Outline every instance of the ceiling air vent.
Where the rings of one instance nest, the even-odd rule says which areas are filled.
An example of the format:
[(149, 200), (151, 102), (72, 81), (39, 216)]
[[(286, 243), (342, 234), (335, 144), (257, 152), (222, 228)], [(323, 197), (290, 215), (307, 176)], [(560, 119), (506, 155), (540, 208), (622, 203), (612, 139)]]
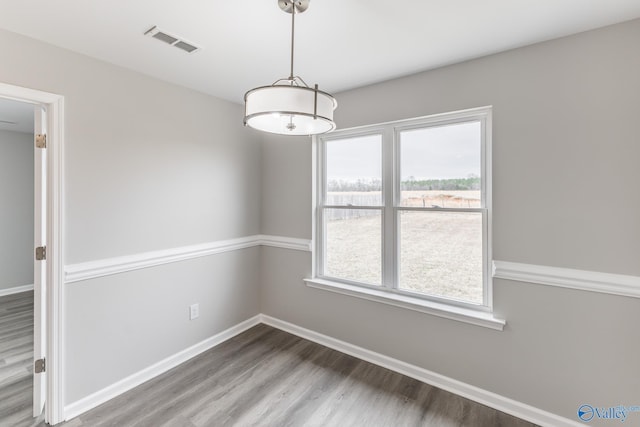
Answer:
[(154, 38), (186, 52), (189, 53), (193, 53), (201, 49), (200, 48), (176, 36), (166, 33), (155, 26), (150, 29), (143, 34), (145, 35)]

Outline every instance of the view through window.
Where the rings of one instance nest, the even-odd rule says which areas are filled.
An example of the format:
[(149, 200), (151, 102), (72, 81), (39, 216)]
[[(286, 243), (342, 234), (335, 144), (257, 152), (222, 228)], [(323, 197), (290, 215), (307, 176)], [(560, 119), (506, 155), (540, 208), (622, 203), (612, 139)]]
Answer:
[(417, 119), (357, 130), (338, 132), (318, 139), (320, 180), (318, 207), (320, 249), (317, 261), (319, 277), (394, 293), (453, 301), (474, 305), (487, 305), (488, 257), (488, 175), (486, 158), (489, 145), (487, 134), (488, 108), (432, 118)]

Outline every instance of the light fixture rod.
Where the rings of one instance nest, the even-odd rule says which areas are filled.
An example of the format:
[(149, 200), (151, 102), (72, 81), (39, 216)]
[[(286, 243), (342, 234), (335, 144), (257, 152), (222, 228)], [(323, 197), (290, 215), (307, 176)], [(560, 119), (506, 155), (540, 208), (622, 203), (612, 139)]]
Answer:
[(314, 109), (313, 116), (314, 120), (317, 119), (317, 107), (318, 89), (318, 84), (315, 84), (314, 93)]
[(296, 3), (292, 4), (292, 9), (291, 13), (292, 17), (291, 38), (291, 56), (290, 77), (291, 83), (293, 86), (294, 72), (294, 45), (295, 23), (295, 19), (296, 9), (295, 4)]

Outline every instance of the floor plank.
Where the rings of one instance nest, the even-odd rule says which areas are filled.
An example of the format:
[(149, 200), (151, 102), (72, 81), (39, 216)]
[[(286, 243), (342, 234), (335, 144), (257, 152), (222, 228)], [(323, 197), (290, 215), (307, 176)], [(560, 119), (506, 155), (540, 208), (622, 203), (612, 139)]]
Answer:
[(42, 425), (40, 421), (32, 419), (32, 407), (33, 385), (31, 365), (33, 358), (33, 291), (0, 297), (0, 426), (27, 427)]
[[(284, 426), (371, 426), (514, 427), (532, 427), (532, 424), (380, 367), (265, 325), (259, 325), (118, 397), (60, 426), (67, 427), (125, 427)], [(0, 352), (0, 426), (41, 427), (45, 425), (30, 418), (32, 381), (30, 371), (32, 344), (25, 342), (25, 337), (32, 336), (33, 329), (7, 320), (11, 318), (19, 323), (32, 322), (32, 293), (26, 293), (22, 298), (0, 299), (0, 347), (7, 354)], [(31, 314), (19, 314), (30, 309)]]

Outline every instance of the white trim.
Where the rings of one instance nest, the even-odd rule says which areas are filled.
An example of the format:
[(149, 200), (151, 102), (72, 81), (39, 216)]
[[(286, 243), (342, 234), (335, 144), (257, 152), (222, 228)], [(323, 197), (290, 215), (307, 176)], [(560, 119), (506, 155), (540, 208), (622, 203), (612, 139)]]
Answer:
[(68, 421), (144, 383), (239, 334), (261, 323), (268, 325), (360, 359), (383, 367), (498, 410), (542, 426), (565, 427), (577, 427), (583, 424), (531, 406), (480, 388), (399, 360), (319, 333), (264, 314), (259, 314), (230, 328), (160, 361), (92, 394), (64, 407), (64, 420)]
[(28, 285), (26, 285), (14, 287), (10, 288), (0, 289), (0, 297), (15, 294), (29, 291), (33, 291), (34, 287), (33, 283)]
[(305, 283), (310, 287), (364, 299), (420, 312), (448, 319), (502, 331), (506, 324), (505, 320), (494, 317), (491, 312), (470, 309), (409, 296), (390, 292), (386, 290), (379, 290), (322, 279), (312, 278), (314, 279), (304, 279)]
[(140, 269), (181, 261), (248, 248), (261, 245), (266, 246), (305, 251), (310, 251), (310, 240), (268, 235), (255, 235), (245, 237), (161, 250), (104, 259), (69, 265), (65, 266), (65, 283), (71, 283), (125, 272)]
[(181, 351), (158, 362), (96, 392), (77, 401), (65, 406), (65, 421), (72, 419), (118, 396), (159, 375), (214, 347), (260, 323), (260, 315), (255, 316)]
[[(46, 296), (47, 272), (46, 260), (40, 261), (32, 258), (33, 280), (34, 285), (33, 306), (33, 360), (45, 359), (47, 350), (47, 322), (46, 312), (47, 300)], [(46, 226), (47, 212), (47, 149), (33, 148), (34, 177), (33, 194), (34, 198), (33, 211), (33, 248), (46, 246), (47, 240)], [(33, 376), (33, 417), (39, 417), (43, 414), (47, 391), (46, 386), (46, 372)], [(34, 118), (33, 134), (47, 134), (47, 113), (44, 106), (40, 105), (32, 106)]]
[(519, 281), (579, 290), (640, 298), (640, 277), (634, 276), (582, 270), (537, 265), (500, 261), (493, 261), (493, 278)]
[(63, 230), (64, 220), (64, 97), (56, 94), (4, 83), (0, 83), (0, 97), (8, 98), (19, 101), (44, 105), (47, 109), (47, 246), (47, 260), (46, 265), (47, 283), (46, 332), (47, 347), (46, 351), (47, 365), (46, 379), (47, 383), (47, 394), (45, 408), (45, 421), (52, 425), (62, 421), (64, 394), (63, 374), (64, 308), (64, 271)]
[(92, 261), (65, 266), (65, 275), (66, 283), (71, 283), (119, 273), (176, 262), (255, 246), (255, 235), (236, 239), (225, 240), (201, 244), (154, 251)]
[(312, 247), (312, 242), (308, 239), (293, 238), (280, 236), (266, 235), (257, 235), (257, 244), (264, 246), (275, 247), (279, 248), (296, 250), (301, 251), (306, 251), (310, 252)]
[(48, 271), (47, 280), (47, 350), (46, 354), (47, 366), (46, 380), (48, 389), (45, 406), (45, 419), (49, 424), (53, 425), (62, 421), (64, 414), (65, 391), (64, 378), (64, 317), (65, 313), (64, 274), (64, 246), (63, 242), (65, 217), (64, 212), (65, 201), (64, 162), (64, 97), (56, 95), (51, 95), (56, 97), (47, 103), (47, 126), (48, 130), (47, 151), (47, 267)]
[[(340, 130), (314, 139), (312, 160), (315, 173), (312, 178), (315, 192), (312, 209), (314, 224), (314, 250), (312, 268), (312, 281), (329, 290), (325, 285), (329, 283), (342, 282), (345, 286), (337, 286), (337, 289), (348, 288), (349, 294), (355, 296), (372, 294), (363, 286), (362, 292), (353, 292), (356, 282), (330, 276), (324, 272), (326, 231), (323, 216), (326, 209), (338, 208), (351, 209), (375, 209), (381, 211), (382, 231), (381, 241), (382, 255), (381, 288), (388, 290), (390, 296), (379, 295), (374, 289), (375, 301), (397, 303), (399, 292), (400, 249), (399, 214), (403, 211), (430, 212), (478, 212), (482, 216), (482, 308), (471, 302), (442, 298), (435, 295), (425, 295), (423, 299), (437, 299), (438, 310), (431, 313), (458, 312), (458, 306), (471, 312), (481, 311), (490, 312), (493, 308), (493, 297), (491, 267), (492, 253), (492, 173), (491, 169), (492, 131), (492, 105), (474, 108)], [(456, 124), (465, 124), (480, 122), (480, 137), (481, 194), (482, 202), (480, 208), (459, 208), (451, 209), (401, 206), (400, 200), (401, 174), (401, 135), (404, 131)], [(348, 204), (326, 204), (327, 171), (326, 146), (330, 141), (370, 135), (380, 135), (382, 173), (381, 178), (383, 203), (379, 206), (352, 206)], [(398, 306), (409, 308), (434, 305), (430, 302), (414, 304), (403, 304)], [(456, 306), (451, 309), (439, 310), (444, 305)], [(492, 321), (494, 329), (502, 329), (504, 325), (498, 326)], [(421, 297), (417, 295), (410, 300), (417, 300)]]
[(311, 259), (311, 273), (312, 277), (317, 277), (318, 273), (318, 256), (314, 256), (320, 248), (318, 246), (318, 235), (317, 237), (318, 228), (317, 224), (321, 219), (317, 207), (319, 205), (318, 196), (323, 191), (318, 191), (318, 183), (321, 182), (318, 170), (318, 147), (322, 145), (318, 140), (318, 136), (314, 135), (312, 138), (312, 149), (311, 154), (312, 158), (311, 169), (311, 198), (310, 203), (311, 229), (311, 237), (310, 246), (312, 254)]
[(0, 83), (0, 96), (22, 102), (41, 104), (48, 104), (57, 103), (62, 97), (59, 95), (28, 88), (4, 83)]
[(483, 156), (481, 161), (482, 167), (482, 184), (484, 187), (484, 205), (487, 210), (485, 215), (483, 215), (483, 240), (486, 239), (486, 245), (484, 245), (483, 262), (483, 283), (484, 287), (483, 292), (484, 301), (489, 310), (493, 312), (493, 283), (492, 279), (493, 241), (493, 165), (492, 161), (493, 157), (493, 107), (489, 106), (486, 112), (485, 120), (482, 123), (483, 133), (482, 140), (483, 148), (481, 154)]
[(584, 424), (543, 410), (440, 374), (384, 355), (301, 327), (263, 314), (259, 316), (262, 323), (287, 332), (385, 368), (399, 373), (490, 407), (542, 426), (563, 427), (578, 427)]

